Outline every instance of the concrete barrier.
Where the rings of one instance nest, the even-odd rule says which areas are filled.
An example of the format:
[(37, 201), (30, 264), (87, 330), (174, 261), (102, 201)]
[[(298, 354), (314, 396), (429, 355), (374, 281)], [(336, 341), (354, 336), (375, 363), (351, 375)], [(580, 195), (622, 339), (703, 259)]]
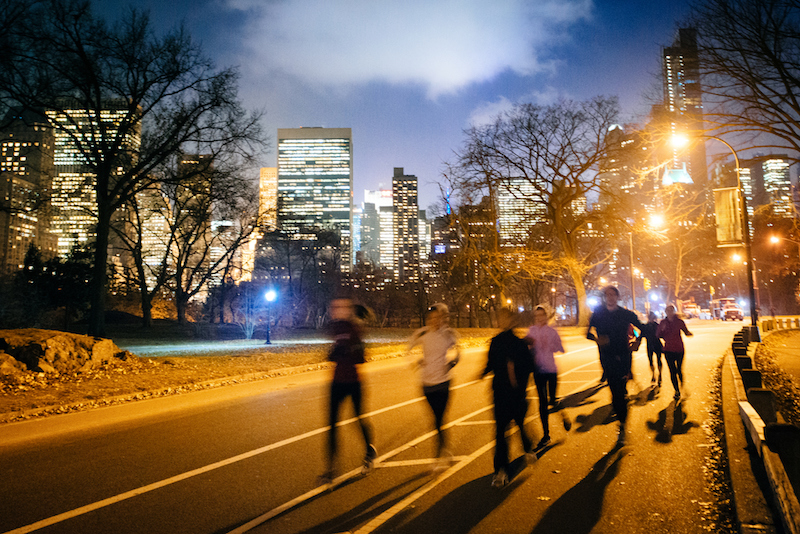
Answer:
[[(774, 393), (768, 389), (748, 386), (761, 385), (761, 373), (752, 367), (752, 356), (734, 356), (736, 364), (730, 366), (733, 377), (734, 388), (739, 401), (739, 414), (748, 436), (763, 464), (769, 483), (775, 505), (785, 533), (800, 534), (800, 505), (797, 495), (800, 484), (800, 429), (792, 425), (783, 424), (783, 420), (778, 411)], [(762, 336), (757, 333), (754, 337), (750, 327), (744, 327), (741, 341), (735, 339), (732, 345), (733, 352), (743, 341), (746, 353), (754, 355)], [(777, 321), (773, 319), (760, 321), (765, 331), (772, 331), (785, 324), (788, 329), (792, 323), (799, 324), (800, 318), (791, 318), (794, 320)], [(739, 497), (734, 486), (735, 501)]]

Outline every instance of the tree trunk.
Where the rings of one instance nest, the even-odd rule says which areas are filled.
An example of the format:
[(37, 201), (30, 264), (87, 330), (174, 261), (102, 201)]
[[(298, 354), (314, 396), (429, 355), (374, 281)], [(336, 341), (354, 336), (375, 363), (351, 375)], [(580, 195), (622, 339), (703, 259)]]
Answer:
[[(105, 191), (98, 185), (98, 220), (96, 228), (96, 246), (92, 271), (90, 306), (88, 321), (88, 335), (98, 337), (105, 337), (105, 303), (106, 281), (106, 267), (108, 259), (108, 249), (111, 212), (105, 198)], [(98, 184), (102, 183), (98, 175)]]

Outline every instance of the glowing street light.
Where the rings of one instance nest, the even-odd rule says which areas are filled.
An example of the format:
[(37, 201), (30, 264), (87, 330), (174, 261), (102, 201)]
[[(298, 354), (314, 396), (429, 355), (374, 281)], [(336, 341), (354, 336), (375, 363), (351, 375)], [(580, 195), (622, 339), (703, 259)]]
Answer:
[(277, 293), (274, 289), (270, 289), (265, 293), (265, 298), (267, 302), (267, 319), (266, 340), (265, 344), (271, 344), (270, 334), (271, 325), (270, 327), (271, 317), (270, 311), (271, 303), (275, 301), (277, 297)]
[(795, 244), (798, 245), (798, 253), (800, 257), (800, 242), (787, 238), (779, 236), (773, 235), (770, 238), (770, 243), (773, 244), (777, 244), (781, 242), (782, 241), (787, 241)]
[[(719, 141), (727, 147), (732, 153), (734, 160), (737, 183), (737, 188), (740, 204), (744, 250), (746, 258), (747, 266), (749, 297), (751, 321), (751, 328), (750, 341), (760, 341), (760, 336), (758, 333), (754, 271), (755, 265), (753, 258), (751, 244), (749, 215), (747, 209), (747, 201), (740, 175), (740, 164), (738, 156), (734, 148), (726, 141), (721, 138), (715, 136), (703, 135), (702, 137)], [(688, 144), (689, 140), (686, 136), (676, 135), (672, 139), (672, 144), (674, 148), (679, 148)]]

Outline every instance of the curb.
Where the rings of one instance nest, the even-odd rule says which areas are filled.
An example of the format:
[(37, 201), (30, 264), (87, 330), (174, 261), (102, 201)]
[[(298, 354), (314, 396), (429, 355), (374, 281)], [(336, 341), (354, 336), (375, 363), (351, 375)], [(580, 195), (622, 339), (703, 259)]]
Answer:
[[(750, 402), (741, 369), (752, 369), (752, 359), (758, 346), (757, 342), (745, 343), (746, 356), (741, 354), (741, 346), (737, 347), (735, 340), (733, 351), (726, 351), (723, 373), (723, 410), (726, 451), (728, 455), (732, 494), (740, 532), (744, 534), (759, 532), (779, 532), (779, 528), (788, 534), (800, 534), (800, 506), (782, 462), (766, 437), (769, 432), (762, 416)], [(776, 515), (780, 520), (780, 525), (775, 524)], [(753, 392), (759, 388), (750, 388)], [(773, 417), (765, 413), (768, 418)]]

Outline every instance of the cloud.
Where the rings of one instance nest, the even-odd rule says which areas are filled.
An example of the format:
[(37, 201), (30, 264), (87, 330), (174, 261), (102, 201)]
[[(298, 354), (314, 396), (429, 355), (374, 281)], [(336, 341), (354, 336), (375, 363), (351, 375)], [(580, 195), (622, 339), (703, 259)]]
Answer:
[(563, 41), (570, 26), (591, 16), (592, 0), (387, 0), (225, 0), (228, 7), (243, 12), (248, 20), (243, 37), (247, 53), (247, 68), (265, 76), (288, 74), (306, 83), (338, 88), (378, 82), (400, 85), (420, 85), (430, 98), (453, 93), (471, 84), (487, 81), (504, 72), (511, 71), (520, 75), (530, 75), (548, 69), (547, 50), (555, 43)]
[[(485, 102), (476, 107), (471, 113), (468, 122), (468, 126), (480, 126), (492, 124), (501, 114), (511, 110), (516, 104), (504, 96), (500, 96), (496, 101), (490, 102)], [(545, 106), (554, 104), (566, 96), (558, 92), (554, 87), (547, 86), (543, 91), (532, 91), (520, 98), (517, 103), (532, 103)]]

